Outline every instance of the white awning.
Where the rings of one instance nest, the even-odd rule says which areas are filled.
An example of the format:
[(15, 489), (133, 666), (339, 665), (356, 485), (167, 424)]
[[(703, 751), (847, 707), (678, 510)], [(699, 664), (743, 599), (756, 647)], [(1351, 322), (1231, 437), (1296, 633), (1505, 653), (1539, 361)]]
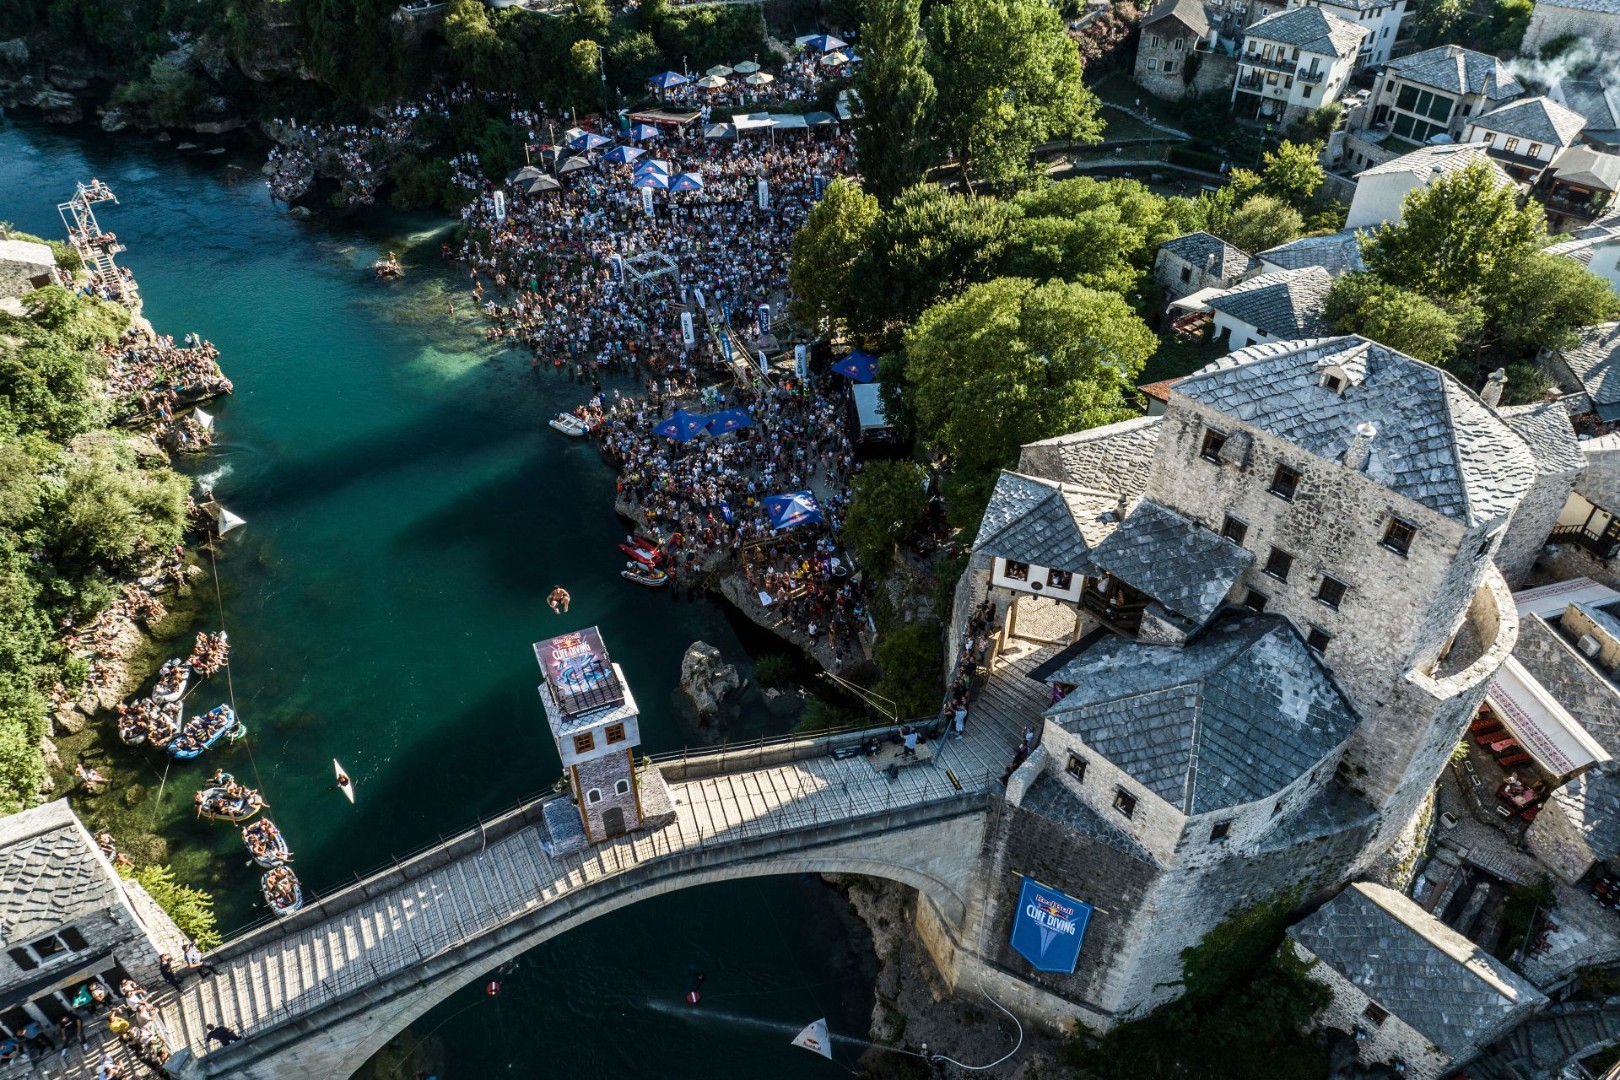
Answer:
[(1521, 618), (1528, 613), (1533, 613), (1553, 621), (1562, 616), (1570, 603), (1603, 604), (1620, 598), (1620, 593), (1585, 576), (1536, 588), (1513, 593), (1517, 613)]
[(1549, 776), (1561, 781), (1577, 775), (1593, 765), (1610, 760), (1610, 756), (1516, 659), (1509, 656), (1498, 671), (1487, 694), (1488, 701), (1524, 749)]
[(776, 122), (769, 113), (758, 113), (756, 114), (732, 114), (731, 123), (739, 134), (749, 131), (766, 129), (775, 126)]
[(1227, 290), (1219, 287), (1209, 287), (1197, 291), (1172, 302), (1168, 306), (1168, 310), (1184, 309), (1189, 312), (1203, 311), (1208, 310), (1207, 300), (1215, 296), (1224, 294)]
[(874, 382), (863, 384), (852, 384), (852, 393), (859, 424), (862, 431), (889, 427), (884, 411), (879, 383)]

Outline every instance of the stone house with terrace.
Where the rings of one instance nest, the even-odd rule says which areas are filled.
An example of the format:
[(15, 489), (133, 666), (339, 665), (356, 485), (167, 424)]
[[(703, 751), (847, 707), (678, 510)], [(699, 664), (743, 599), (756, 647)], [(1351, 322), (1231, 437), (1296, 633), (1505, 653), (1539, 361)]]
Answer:
[(1322, 336), (1332, 332), (1323, 315), (1326, 299), (1335, 278), (1321, 267), (1309, 266), (1295, 270), (1287, 270), (1253, 277), (1222, 293), (1208, 297), (1204, 302), (1213, 314), (1213, 337), (1235, 349), (1269, 341), (1283, 341)]
[(1585, 125), (1584, 117), (1548, 98), (1539, 96), (1518, 100), (1475, 117), (1467, 124), (1463, 141), (1471, 145), (1481, 145), (1518, 182), (1533, 184), (1541, 174), (1563, 151), (1576, 144)]
[(1073, 974), (1030, 973), (1010, 947), (991, 957), (1095, 1027), (1138, 1016), (1175, 994), (1182, 953), (1232, 912), (1297, 886), (1310, 890), (1341, 884), (1382, 853), (1407, 828), (1512, 648), (1518, 621), (1494, 557), (1523, 530), (1546, 529), (1536, 514), (1516, 519), (1540, 477), (1532, 450), (1495, 410), (1444, 372), (1356, 336), (1254, 345), (1171, 384), (1165, 414), (1031, 444), (996, 487), (953, 610), (954, 634), (987, 602), (998, 627), (988, 683), (972, 708), (1013, 715), (1039, 732), (1039, 748), (1008, 777), (1007, 798), (992, 805), (983, 853), (985, 887), (972, 903), (985, 942), (1006, 942), (1017, 896), (1000, 885), (1013, 874), (1038, 873), (1043, 882), (1099, 909)]
[(1394, 59), (1376, 81), (1366, 106), (1356, 114), (1365, 123), (1348, 131), (1343, 155), (1350, 168), (1367, 168), (1418, 149), (1435, 136), (1445, 135), (1455, 142), (1461, 141), (1467, 121), (1521, 96), (1525, 92), (1501, 59), (1449, 44)]
[(1547, 998), (1512, 970), (1400, 893), (1375, 883), (1354, 883), (1288, 932), (1284, 947), (1311, 965), (1306, 975), (1333, 993), (1331, 1004), (1318, 1019), (1318, 1025), (1354, 1034), (1358, 1060), (1364, 1066), (1384, 1066), (1414, 1080), (1428, 1080), (1447, 1075), (1547, 1004)]
[(1202, 93), (1223, 88), (1231, 79), (1231, 59), (1217, 50), (1217, 36), (1203, 0), (1164, 0), (1144, 17), (1141, 23), (1133, 76), (1135, 82), (1153, 95), (1170, 100), (1179, 100), (1191, 93)]
[(1154, 278), (1163, 291), (1168, 302), (1208, 289), (1228, 289), (1259, 268), (1253, 257), (1207, 232), (1199, 231), (1171, 239), (1161, 244), (1155, 256)]
[(1280, 12), (1249, 26), (1238, 62), (1237, 76), (1232, 87), (1232, 108), (1237, 115), (1280, 123), (1290, 123), (1312, 110), (1333, 102), (1342, 94), (1352, 73), (1368, 29), (1319, 7), (1299, 7)]
[(1408, 11), (1407, 0), (1303, 0), (1303, 3), (1326, 7), (1344, 19), (1366, 27), (1368, 32), (1363, 41), (1355, 63), (1356, 72), (1387, 62), (1392, 48), (1399, 37), (1401, 26)]

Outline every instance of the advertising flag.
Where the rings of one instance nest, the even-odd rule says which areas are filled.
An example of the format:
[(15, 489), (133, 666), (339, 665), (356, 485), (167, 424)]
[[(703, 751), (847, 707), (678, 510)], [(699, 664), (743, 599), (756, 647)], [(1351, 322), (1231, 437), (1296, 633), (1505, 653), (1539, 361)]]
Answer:
[(817, 173), (813, 175), (813, 195), (814, 199), (818, 200), (822, 197), (827, 185), (827, 179), (823, 174)]
[(681, 314), (681, 327), (682, 337), (685, 348), (690, 349), (694, 347), (696, 342), (694, 323), (692, 313), (688, 311)]
[(642, 201), (645, 214), (650, 217), (654, 216), (654, 205), (652, 189), (649, 187), (642, 187)]
[(807, 378), (807, 347), (803, 343), (795, 345), (795, 373), (798, 379), (803, 380)]
[(620, 255), (616, 253), (610, 256), (610, 269), (612, 280), (621, 283), (624, 281), (624, 263), (623, 259)]
[(503, 191), (497, 190), (493, 193), (494, 211), (495, 217), (498, 222), (504, 222), (507, 215), (506, 199)]
[(826, 1020), (822, 1018), (815, 1021), (808, 1025), (791, 1041), (791, 1045), (803, 1048), (831, 1060), (830, 1037)]
[(1072, 974), (1077, 964), (1078, 956), (1093, 907), (1024, 876), (1009, 944), (1039, 971)]
[(758, 307), (758, 314), (757, 319), (760, 333), (764, 334), (769, 332), (771, 323), (771, 313), (769, 303), (761, 303)]
[(769, 209), (770, 202), (768, 181), (764, 177), (760, 177), (757, 182), (757, 196), (759, 209), (764, 210)]

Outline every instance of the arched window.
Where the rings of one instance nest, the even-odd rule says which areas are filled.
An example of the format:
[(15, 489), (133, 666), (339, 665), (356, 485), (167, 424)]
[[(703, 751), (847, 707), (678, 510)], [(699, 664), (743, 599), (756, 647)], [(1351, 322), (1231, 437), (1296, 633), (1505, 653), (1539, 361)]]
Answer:
[(631, 787), (629, 779), (619, 779), (615, 785), (615, 790), (616, 794), (621, 795), (628, 794)]
[(587, 805), (594, 805), (600, 802), (604, 796), (599, 788), (592, 788), (587, 790), (586, 795), (586, 801)]

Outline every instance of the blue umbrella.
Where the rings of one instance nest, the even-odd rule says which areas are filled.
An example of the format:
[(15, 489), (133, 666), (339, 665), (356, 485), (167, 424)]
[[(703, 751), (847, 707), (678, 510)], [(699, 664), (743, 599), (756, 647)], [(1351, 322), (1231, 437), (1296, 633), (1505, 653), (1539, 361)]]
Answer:
[(833, 371), (846, 376), (858, 383), (871, 383), (877, 374), (877, 359), (862, 350), (856, 350), (847, 357), (831, 366)]
[(681, 443), (691, 440), (705, 429), (710, 419), (706, 416), (688, 413), (684, 410), (676, 410), (671, 416), (654, 426), (653, 430), (657, 434)]
[(629, 164), (646, 152), (641, 148), (626, 146), (617, 146), (603, 155), (603, 160), (614, 163)]
[(812, 491), (799, 491), (766, 497), (763, 502), (774, 530), (783, 530), (801, 525), (824, 521), (824, 517)]
[(642, 173), (638, 173), (632, 180), (632, 186), (641, 189), (669, 190), (669, 180), (655, 171), (650, 171)]
[(590, 132), (583, 132), (569, 141), (567, 145), (572, 149), (584, 151), (594, 150), (611, 142), (609, 138)]
[(699, 175), (691, 173), (682, 173), (670, 180), (669, 191), (695, 191), (704, 189), (704, 182)]
[(831, 35), (822, 34), (809, 37), (805, 43), (807, 47), (819, 52), (826, 52), (844, 47), (847, 43)]
[(667, 178), (670, 173), (669, 163), (660, 159), (648, 159), (637, 164), (634, 171), (637, 176), (652, 172)]
[(689, 82), (687, 77), (679, 73), (671, 71), (666, 71), (650, 78), (647, 82), (663, 91)]
[(632, 141), (644, 141), (662, 137), (662, 131), (654, 125), (639, 123), (634, 125), (629, 129), (628, 136)]
[(709, 420), (709, 429), (712, 434), (717, 436), (744, 428), (753, 426), (752, 418), (746, 409), (734, 408), (714, 414)]

